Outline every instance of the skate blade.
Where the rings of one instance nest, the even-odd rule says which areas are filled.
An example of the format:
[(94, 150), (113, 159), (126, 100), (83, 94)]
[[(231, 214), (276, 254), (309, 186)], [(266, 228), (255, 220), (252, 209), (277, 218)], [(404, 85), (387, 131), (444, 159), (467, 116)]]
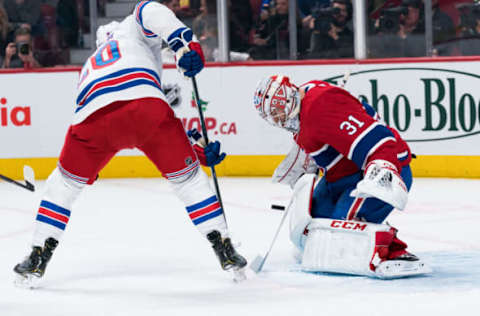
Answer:
[(382, 262), (376, 269), (375, 272), (375, 276), (382, 279), (392, 279), (410, 277), (423, 275), (431, 273), (432, 269), (422, 261), (414, 261), (392, 260)]
[(16, 274), (16, 276), (14, 280), (14, 285), (19, 288), (28, 289), (34, 289), (39, 287), (40, 282), (41, 278), (33, 275), (25, 275)]
[(239, 283), (245, 281), (247, 278), (245, 271), (245, 268), (236, 268), (232, 269), (233, 276), (233, 280), (235, 283)]

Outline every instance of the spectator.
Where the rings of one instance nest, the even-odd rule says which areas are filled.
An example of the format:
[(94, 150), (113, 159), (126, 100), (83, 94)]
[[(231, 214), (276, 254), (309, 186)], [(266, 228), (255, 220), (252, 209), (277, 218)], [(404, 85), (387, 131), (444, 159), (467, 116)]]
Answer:
[(253, 12), (250, 4), (250, 0), (230, 0), (230, 18), (229, 16), (230, 23), (229, 27), (230, 31), (230, 48), (232, 51), (245, 52), (249, 49), (250, 45), (249, 40), (250, 33), (253, 29)]
[[(274, 8), (265, 9), (261, 16), (259, 23), (260, 24), (255, 31), (252, 48), (248, 51), (253, 59), (265, 59), (269, 60), (274, 59), (289, 59), (290, 55), (289, 52), (288, 7), (288, 0), (277, 0)], [(297, 34), (301, 34), (301, 24), (296, 27), (300, 30)], [(299, 45), (299, 51), (302, 52), (302, 45)], [(300, 22), (299, 19), (296, 20)]]
[(56, 7), (56, 24), (58, 27), (60, 35), (60, 47), (64, 48), (69, 47), (74, 47), (79, 46), (79, 31), (80, 23), (78, 13), (77, 0), (59, 0)]
[(213, 53), (215, 49), (218, 49), (218, 42), (216, 6), (216, 0), (201, 0), (199, 9), (200, 13), (193, 21), (192, 25), (192, 29), (194, 33), (197, 37), (199, 41), (203, 48), (206, 61), (213, 61), (214, 59)]
[(297, 0), (297, 3), (300, 14), (304, 28), (308, 28), (313, 18), (312, 14), (312, 10), (328, 7), (330, 4), (330, 0)]
[[(200, 0), (200, 13), (194, 20), (192, 29), (202, 46), (206, 61), (219, 61), (218, 42), (216, 0)], [(244, 61), (250, 59), (249, 53), (234, 51), (232, 47), (230, 54), (230, 61)]]
[[(250, 48), (249, 37), (253, 26), (252, 15), (252, 11), (250, 3), (250, 0), (237, 0), (230, 3), (229, 31), (230, 43), (230, 50), (238, 52), (245, 52)], [(201, 0), (200, 5), (200, 14), (193, 20), (192, 29), (201, 42), (209, 43), (211, 49), (206, 49), (212, 51), (213, 47), (218, 47), (217, 30), (217, 17), (216, 0)]]
[(162, 0), (164, 1), (159, 1), (166, 6), (177, 15), (180, 11), (181, 10), (180, 5), (180, 4), (179, 0)]
[(376, 23), (376, 29), (377, 35), (371, 39), (371, 53), (372, 57), (417, 57), (426, 55), (426, 50), (424, 34), (423, 8), (423, 4), (422, 0), (403, 0), (402, 5), (398, 7), (388, 8), (382, 10), (380, 18)]
[(12, 41), (13, 36), (12, 35), (12, 30), (11, 30), (6, 10), (0, 4), (0, 55), (3, 57), (5, 53), (5, 49), (8, 43)]
[(194, 18), (197, 14), (198, 10), (197, 9), (199, 5), (199, 0), (194, 1), (192, 0), (188, 1), (174, 0), (160, 0), (158, 1), (166, 6), (175, 13), (176, 17), (188, 26), (190, 27)]
[(460, 20), (459, 27), (460, 31), (459, 38), (459, 49), (462, 55), (468, 56), (475, 55), (480, 55), (480, 3), (465, 3), (457, 6), (460, 13)]
[(310, 22), (309, 28), (312, 30), (310, 51), (307, 58), (350, 58), (354, 56), (353, 47), (353, 32), (348, 28), (347, 24), (351, 19), (351, 3), (347, 0), (333, 0), (331, 6), (323, 9), (319, 9), (313, 12), (313, 18)]
[(449, 56), (453, 54), (454, 46), (453, 40), (455, 39), (456, 35), (456, 31), (455, 26), (450, 16), (441, 10), (437, 0), (432, 0), (432, 8), (433, 14), (432, 18), (433, 30), (433, 49), (432, 56)]
[(212, 35), (212, 30), (214, 31), (213, 33), (216, 37), (217, 31), (216, 33), (217, 25), (217, 19), (216, 0), (201, 0), (199, 9), (200, 13), (193, 21), (193, 27), (192, 29), (194, 33), (200, 40), (211, 35)]
[(3, 68), (23, 68), (27, 69), (32, 68), (37, 68), (41, 66), (34, 55), (37, 54), (33, 51), (32, 38), (29, 28), (20, 28), (15, 31), (15, 41), (8, 44), (5, 50), (5, 58), (3, 64)]
[(20, 27), (29, 29), (33, 37), (44, 34), (44, 29), (41, 20), (41, 0), (4, 0), (4, 6), (7, 12), (10, 21), (13, 25), (14, 29)]

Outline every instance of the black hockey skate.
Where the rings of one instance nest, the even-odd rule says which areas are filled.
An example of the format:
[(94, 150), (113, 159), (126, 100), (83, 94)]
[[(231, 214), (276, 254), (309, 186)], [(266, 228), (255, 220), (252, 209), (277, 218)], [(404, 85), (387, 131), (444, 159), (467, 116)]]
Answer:
[(35, 278), (39, 279), (43, 276), (48, 263), (54, 251), (58, 244), (58, 241), (51, 237), (46, 240), (43, 248), (37, 246), (33, 247), (30, 255), (24, 259), (24, 261), (18, 264), (14, 267), (14, 271), (19, 275), (18, 283), (28, 283), (23, 285), (27, 285), (31, 280)]
[(222, 240), (221, 233), (215, 230), (211, 232), (207, 235), (207, 239), (212, 243), (212, 247), (220, 262), (221, 266), (223, 270), (229, 270), (233, 268), (235, 270), (239, 270), (246, 266), (247, 262), (245, 258), (237, 253), (232, 244), (230, 238), (226, 238)]

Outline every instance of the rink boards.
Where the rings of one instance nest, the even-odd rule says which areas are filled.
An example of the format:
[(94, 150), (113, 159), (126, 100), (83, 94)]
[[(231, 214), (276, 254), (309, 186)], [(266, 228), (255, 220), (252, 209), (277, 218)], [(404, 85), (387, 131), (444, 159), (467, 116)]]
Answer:
[[(418, 156), (412, 163), (414, 176), (437, 177), (480, 177), (480, 75), (479, 58), (443, 59), (433, 59), (356, 61), (352, 60), (334, 61), (285, 62), (228, 64), (210, 64), (197, 78), (210, 138), (220, 140), (228, 154), (226, 161), (216, 168), (219, 176), (269, 176), (291, 146), (291, 135), (262, 121), (254, 109), (252, 99), (256, 83), (264, 76), (277, 73), (289, 75), (297, 85), (313, 79), (318, 79), (339, 82), (346, 72), (351, 73), (345, 88), (354, 95), (364, 99), (375, 107), (388, 124), (397, 128)], [(76, 86), (79, 68), (60, 69), (43, 69), (37, 72), (0, 72), (0, 79), (0, 139), (0, 173), (14, 177), (21, 177), (22, 166), (29, 163), (34, 169), (38, 178), (45, 178), (55, 166), (63, 143), (64, 136), (75, 110)], [(102, 177), (155, 177), (160, 175), (153, 165), (137, 150), (128, 150), (113, 159), (101, 173)], [(163, 75), (163, 84), (176, 84), (180, 87), (181, 103), (173, 108), (186, 128), (199, 127), (198, 112), (193, 104), (191, 82), (181, 78), (173, 67), (167, 65)]]

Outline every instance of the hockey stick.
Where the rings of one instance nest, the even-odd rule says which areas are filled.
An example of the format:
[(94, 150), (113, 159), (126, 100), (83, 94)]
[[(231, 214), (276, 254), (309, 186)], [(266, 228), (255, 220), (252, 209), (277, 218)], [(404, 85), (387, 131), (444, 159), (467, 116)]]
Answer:
[(264, 256), (263, 257), (259, 255), (254, 259), (250, 265), (250, 267), (255, 273), (259, 273), (262, 269), (264, 265), (266, 260), (270, 253), (282, 227), (285, 220), (286, 219), (291, 202), (287, 208), (277, 205), (272, 205), (272, 209), (282, 210), (282, 207), (284, 211), (285, 210), (279, 225), (272, 241), (268, 250)]
[[(194, 96), (199, 114), (200, 121), (203, 137), (205, 141), (205, 144), (208, 145), (209, 143), (208, 137), (207, 130), (200, 101), (196, 79), (195, 77), (191, 77), (192, 80)], [(218, 200), (221, 207), (223, 211), (222, 213), (225, 220), (225, 222), (227, 226), (228, 227), (226, 219), (225, 212), (222, 201), (219, 188), (216, 172), (214, 166), (210, 166), (211, 171), (215, 189)]]
[(33, 192), (35, 191), (35, 181), (33, 169), (29, 166), (25, 165), (23, 171), (24, 178), (25, 184), (22, 183), (0, 174), (0, 178), (5, 181), (16, 185)]
[(348, 68), (344, 74), (343, 79), (342, 77), (340, 84), (338, 85), (342, 88), (344, 88), (350, 76), (351, 72), (350, 68), (349, 70)]
[[(205, 141), (205, 145), (209, 145), (207, 130), (204, 118), (196, 81), (196, 77), (191, 77), (192, 80), (194, 96), (199, 114), (203, 137)], [(217, 177), (214, 165), (210, 166), (213, 180), (216, 193), (219, 203), (223, 211), (222, 214), (225, 221), (225, 224), (228, 230), (228, 226), (224, 208), (220, 193)], [(233, 269), (234, 279), (233, 277), (234, 282), (243, 282), (246, 278), (244, 268), (240, 269)]]

